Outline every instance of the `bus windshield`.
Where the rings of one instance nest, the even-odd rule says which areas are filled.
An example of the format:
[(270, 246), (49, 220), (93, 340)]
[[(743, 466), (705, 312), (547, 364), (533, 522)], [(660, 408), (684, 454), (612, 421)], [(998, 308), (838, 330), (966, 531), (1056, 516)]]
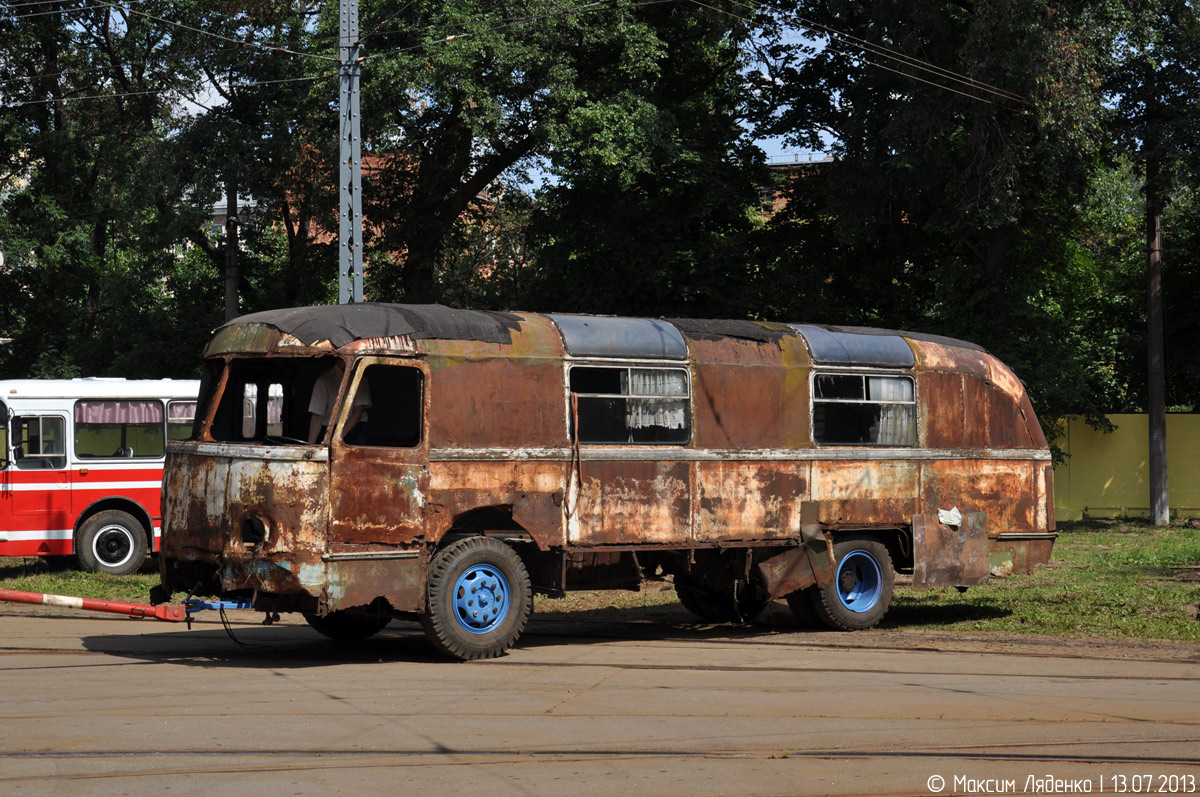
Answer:
[[(210, 429), (211, 437), (218, 442), (242, 442), (272, 444), (305, 444), (309, 442), (311, 417), (309, 409), (315, 384), (322, 375), (334, 368), (342, 360), (335, 358), (273, 358), (234, 360), (227, 364), (228, 375), (222, 394), (201, 397), (206, 406), (216, 400), (217, 406)], [(220, 382), (214, 378), (211, 383), (214, 387)]]

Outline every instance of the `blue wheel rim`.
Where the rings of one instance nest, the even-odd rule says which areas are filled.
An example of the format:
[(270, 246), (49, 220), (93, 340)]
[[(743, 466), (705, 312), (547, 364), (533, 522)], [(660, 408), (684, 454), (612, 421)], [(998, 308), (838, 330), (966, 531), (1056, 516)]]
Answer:
[(482, 635), (490, 632), (502, 623), (507, 615), (511, 600), (511, 592), (507, 580), (498, 568), (488, 564), (476, 564), (467, 568), (455, 581), (453, 603), (456, 620), (463, 629), (472, 634)]
[(879, 602), (883, 588), (883, 577), (878, 563), (873, 556), (864, 551), (856, 550), (845, 556), (839, 565), (836, 580), (838, 596), (843, 606), (854, 613), (867, 613)]

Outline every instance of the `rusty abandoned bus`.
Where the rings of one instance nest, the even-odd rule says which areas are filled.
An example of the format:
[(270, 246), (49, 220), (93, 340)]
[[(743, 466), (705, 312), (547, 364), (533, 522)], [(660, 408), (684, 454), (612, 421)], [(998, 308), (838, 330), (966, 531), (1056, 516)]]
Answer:
[[(945, 338), (904, 332), (745, 321), (670, 320), (456, 310), (439, 306), (361, 304), (271, 311), (244, 316), (221, 327), (206, 348), (199, 410), (191, 439), (170, 444), (164, 479), (164, 527), (157, 603), (176, 593), (249, 599), (260, 611), (301, 613), (317, 631), (337, 639), (365, 638), (396, 617), (419, 619), (435, 648), (458, 659), (492, 658), (511, 648), (526, 624), (534, 593), (557, 595), (576, 588), (637, 588), (644, 580), (671, 578), (683, 606), (708, 621), (750, 620), (775, 599), (786, 598), (796, 615), (844, 631), (874, 626), (888, 609), (896, 572), (910, 573), (913, 585), (969, 586), (1048, 562), (1054, 538), (1050, 452), (1023, 385), (1006, 366), (978, 346)], [(273, 419), (255, 396), (283, 396)]]

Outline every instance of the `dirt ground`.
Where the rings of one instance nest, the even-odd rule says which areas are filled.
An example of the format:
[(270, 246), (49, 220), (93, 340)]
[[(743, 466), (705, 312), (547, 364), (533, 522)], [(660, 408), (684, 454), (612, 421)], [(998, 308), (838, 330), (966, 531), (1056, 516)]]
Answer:
[(328, 641), (292, 618), (265, 628), (252, 613), (230, 613), (229, 634), (214, 615), (187, 627), (97, 614), (0, 604), (0, 792), (7, 794), (210, 794), (216, 791), (295, 795), (347, 790), (452, 794), (480, 788), (496, 794), (941, 794), (1081, 792), (1200, 793), (1200, 646), (886, 632), (839, 634), (770, 627), (706, 626), (653, 616), (670, 608), (614, 611), (605, 606), (536, 614), (518, 648), (499, 660), (462, 664), (438, 659), (415, 624), (394, 623), (376, 638), (352, 645)]

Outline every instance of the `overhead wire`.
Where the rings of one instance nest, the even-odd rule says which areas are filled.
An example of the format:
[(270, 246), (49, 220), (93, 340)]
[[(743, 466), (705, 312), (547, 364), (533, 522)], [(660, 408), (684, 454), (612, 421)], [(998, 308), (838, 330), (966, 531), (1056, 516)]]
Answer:
[[(809, 30), (829, 37), (831, 53), (968, 98), (995, 105), (995, 101), (979, 94), (989, 94), (1006, 100), (1024, 103), (1026, 99), (1020, 95), (886, 47), (804, 18), (768, 4), (755, 6), (741, 0), (729, 0), (730, 4), (752, 11), (765, 8)], [(558, 17), (618, 9), (631, 9), (676, 2), (679, 0), (645, 0), (621, 6), (599, 1), (540, 14), (516, 16), (499, 20), (497, 24), (473, 30), (469, 28), (472, 22), (485, 22), (486, 18), (480, 17), (472, 21), (382, 32), (381, 28), (413, 4), (411, 0), (399, 10), (378, 23), (361, 41), (372, 37), (405, 33), (427, 33), (435, 30), (464, 29), (462, 33), (454, 33), (415, 44), (368, 54), (367, 59), (398, 53), (410, 52), (516, 26)], [(125, 0), (125, 2), (96, 5), (64, 10), (73, 11), (118, 8), (131, 14), (239, 46), (278, 52), (336, 63), (337, 58), (292, 49), (278, 45), (233, 38), (131, 8), (127, 4), (146, 0)], [(693, 4), (753, 26), (753, 19), (701, 0), (687, 0)], [(971, 90), (964, 91), (912, 73), (910, 69), (962, 85)], [(273, 81), (260, 81), (244, 85), (265, 85), (270, 83), (323, 79), (319, 76)], [(147, 91), (69, 99), (94, 99), (106, 96), (115, 97), (154, 93)], [(69, 98), (28, 101), (17, 105), (61, 101)], [(888, 60), (899, 66), (890, 66), (874, 59)], [(31, 76), (17, 76), (21, 79), (37, 79)], [(847, 47), (863, 52), (850, 52)]]
[[(140, 91), (77, 96), (69, 96), (23, 101), (15, 103), (4, 103), (2, 107), (15, 108), (33, 105), (90, 100), (97, 100), (112, 99), (165, 93), (179, 90), (169, 87), (159, 89)], [(289, 78), (273, 79), (240, 83), (238, 88), (285, 83), (325, 80), (337, 76), (336, 73), (326, 73), (320, 75)]]
[(198, 28), (132, 9), (125, 9), (131, 13), (155, 21), (170, 25), (241, 46), (284, 53), (336, 63), (338, 59), (334, 57), (294, 50), (271, 43), (262, 43), (236, 39)]
[[(765, 3), (755, 6), (740, 0), (729, 0), (730, 4), (753, 11), (762, 7), (796, 23), (808, 30), (828, 36), (831, 44), (838, 43), (861, 50), (871, 56), (892, 61), (904, 67), (912, 68), (965, 86), (973, 91), (1020, 103), (1028, 103), (1027, 99), (1019, 94), (906, 54), (892, 48), (880, 45), (799, 16)], [(963, 91), (900, 69), (880, 63), (865, 56), (836, 49), (831, 50), (838, 55), (855, 58), (865, 64), (909, 78), (946, 91), (993, 105), (1000, 104), (977, 94)], [(751, 19), (700, 0), (688, 0), (696, 5), (727, 15), (749, 24), (754, 24)]]
[[(6, 9), (12, 9), (35, 6), (48, 6), (54, 4), (61, 4), (64, 0), (29, 0), (26, 2), (4, 4)], [(147, 0), (126, 0), (126, 2), (147, 2)]]
[[(632, 9), (678, 2), (681, 0), (644, 0), (620, 6), (616, 6), (608, 2), (591, 2), (584, 5), (542, 14), (507, 18), (492, 26), (450, 35), (408, 46), (386, 50), (368, 57), (415, 51), (432, 46), (449, 43), (463, 39), (520, 25), (557, 17), (606, 11)], [(438, 29), (459, 28), (467, 27), (471, 22), (427, 26), (422, 28), (404, 29), (379, 33), (374, 35), (388, 35), (404, 33), (420, 33)], [(482, 21), (481, 17), (474, 21)]]

